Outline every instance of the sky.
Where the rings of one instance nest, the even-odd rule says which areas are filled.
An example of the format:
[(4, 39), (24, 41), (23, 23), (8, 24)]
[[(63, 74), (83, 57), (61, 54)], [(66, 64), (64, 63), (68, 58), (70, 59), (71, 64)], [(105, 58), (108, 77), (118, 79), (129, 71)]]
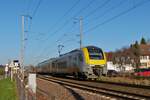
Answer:
[(0, 0), (0, 34), (1, 34), (0, 39), (0, 64), (6, 64), (10, 60), (16, 59), (20, 59), (21, 40), (22, 26), (22, 16), (30, 16), (33, 18), (26, 17), (24, 22), (25, 26), (25, 42), (24, 61), (25, 65), (33, 64), (37, 64), (42, 61), (50, 58), (58, 56), (58, 45), (62, 45), (64, 46), (61, 51), (61, 53), (65, 53), (77, 48), (79, 48), (79, 40), (80, 26), (79, 21), (82, 17), (82, 24), (83, 36), (82, 40), (83, 42), (82, 46), (94, 45), (102, 48), (105, 52), (114, 51), (123, 47), (126, 47), (133, 43), (137, 40), (139, 41), (143, 37), (150, 40), (150, 19), (149, 21), (150, 15), (150, 0)]

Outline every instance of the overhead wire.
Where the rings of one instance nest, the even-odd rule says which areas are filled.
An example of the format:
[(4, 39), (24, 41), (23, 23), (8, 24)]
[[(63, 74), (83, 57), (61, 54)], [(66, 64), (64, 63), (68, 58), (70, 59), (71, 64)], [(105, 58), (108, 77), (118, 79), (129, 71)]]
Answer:
[[(105, 24), (110, 22), (111, 21), (112, 21), (117, 18), (135, 9), (140, 6), (141, 6), (147, 2), (149, 2), (150, 0), (148, 0), (144, 2), (145, 1), (143, 1), (139, 3), (138, 3), (132, 7), (114, 16), (106, 20), (101, 23), (100, 23), (93, 27), (88, 29), (89, 30), (84, 31), (84, 33), (86, 33), (92, 31), (101, 26)], [(55, 32), (58, 33), (56, 32), (60, 32), (56, 30)], [(87, 16), (88, 17), (91, 15)], [(64, 25), (66, 25), (65, 23)], [(40, 55), (39, 57), (41, 57)], [(95, 0), (93, 0), (93, 1), (94, 1)], [(109, 1), (110, 0), (108, 0), (108, 1)], [(38, 4), (39, 4), (39, 3), (38, 2)], [(36, 8), (37, 8), (37, 7), (36, 6)], [(115, 7), (114, 6), (114, 8), (115, 8)], [(68, 9), (68, 11), (69, 11), (69, 10)], [(37, 12), (37, 11), (36, 10), (36, 12)], [(93, 13), (94, 13), (94, 12), (93, 11)], [(97, 16), (97, 18), (98, 18), (98, 17)]]
[(85, 19), (92, 15), (100, 9), (106, 6), (111, 0), (107, 0), (104, 2), (96, 8), (90, 12), (86, 15), (85, 15), (84, 19)]
[(84, 31), (84, 33), (90, 32), (90, 31), (94, 30), (100, 26), (104, 25), (104, 24), (108, 23), (113, 20), (131, 11), (137, 8), (150, 1), (150, 0), (146, 0), (148, 1), (143, 1), (136, 4), (132, 7), (114, 16), (106, 20), (101, 23), (100, 23), (93, 27), (88, 29), (89, 30)]
[[(47, 41), (50, 37), (52, 37), (57, 34), (55, 34), (62, 30), (70, 22), (70, 20), (74, 19), (76, 16), (79, 15), (79, 13), (80, 13), (86, 9), (94, 2), (94, 0), (92, 0), (85, 6), (82, 8), (76, 14), (75, 13), (74, 16), (67, 20), (56, 30), (53, 33), (49, 34), (49, 36), (47, 37), (47, 39), (44, 40)], [(51, 36), (49, 37), (49, 36)], [(72, 27), (73, 28), (73, 27)], [(48, 33), (49, 33), (49, 32)]]
[[(86, 25), (90, 24), (90, 22), (94, 21), (96, 21), (102, 17), (106, 14), (110, 12), (119, 7), (127, 1), (125, 0), (121, 0), (120, 2), (113, 6), (109, 8), (101, 14), (87, 21), (89, 22), (83, 24)], [(95, 19), (96, 19), (97, 20), (95, 20)]]
[[(63, 17), (59, 17), (61, 18), (57, 20), (57, 21), (53, 26), (53, 27), (51, 27), (48, 32), (45, 32), (44, 32), (43, 36), (48, 33), (49, 33), (49, 31), (53, 29), (53, 28), (54, 27), (61, 22), (63, 18), (64, 19), (78, 4), (79, 4), (80, 0), (78, 0), (71, 6), (72, 7), (68, 9), (62, 16)], [(48, 40), (50, 38), (45, 38), (47, 39), (42, 39), (42, 42), (44, 42)], [(43, 32), (42, 31), (42, 33), (43, 33)]]
[(122, 12), (117, 15), (114, 16), (109, 19), (108, 19), (103, 22), (99, 24), (94, 27), (91, 28), (84, 32), (85, 33), (93, 30), (99, 26), (109, 22), (116, 18), (117, 18), (127, 13), (132, 10), (145, 3), (146, 2), (141, 2), (135, 5), (135, 6), (128, 9)]
[[(27, 32), (31, 31), (32, 21), (33, 18), (37, 12), (42, 0), (39, 0), (37, 6), (36, 4), (35, 8), (36, 9), (31, 9), (32, 11), (33, 10), (33, 14), (32, 12), (31, 10), (31, 13), (32, 13), (31, 15), (30, 13), (31, 4), (33, 3), (30, 3), (34, 0), (28, 0), (28, 3), (26, 13), (25, 15), (28, 17), (24, 18), (27, 20), (25, 22), (27, 23), (26, 27), (27, 26), (26, 32)], [(34, 7), (33, 6), (33, 8), (34, 8)]]
[[(78, 14), (82, 12), (90, 6), (94, 1), (95, 0), (91, 0), (87, 5), (81, 8), (78, 12), (74, 14), (74, 16), (70, 18), (70, 19), (65, 21), (65, 23), (61, 26), (54, 32), (51, 34), (50, 33), (50, 37), (47, 37), (47, 39), (44, 40), (46, 41), (51, 37), (52, 37), (58, 32), (63, 29), (65, 25), (67, 25), (70, 21), (71, 20), (73, 19), (71, 18), (75, 18)], [(44, 50), (44, 49), (43, 48), (43, 50)], [(42, 54), (41, 55), (42, 57)]]
[[(63, 38), (69, 35), (72, 35), (70, 34), (74, 32), (70, 32), (66, 33), (66, 31), (64, 34), (59, 37), (56, 41), (57, 42), (61, 41)], [(75, 24), (74, 23), (71, 27), (71, 30), (69, 31), (72, 31)]]
[(34, 0), (28, 0), (27, 9), (26, 13), (28, 14), (26, 15), (30, 15), (29, 12), (30, 14), (31, 4), (33, 3), (30, 3)]
[[(73, 17), (75, 17), (80, 13), (82, 12), (90, 6), (94, 1), (95, 0), (91, 0), (88, 4), (78, 11)], [(68, 10), (63, 16), (64, 17), (78, 4), (80, 0), (79, 0), (71, 7), (72, 8)], [(66, 24), (70, 21), (66, 21), (66, 23), (64, 24), (62, 25), (64, 26), (55, 31), (54, 33), (56, 33), (61, 30), (61, 28), (62, 28), (66, 25), (65, 24)], [(41, 1), (40, 0), (34, 12), (36, 12), (38, 7), (39, 7), (39, 5)], [(109, 1), (111, 0), (107, 0), (103, 5)], [(48, 37), (46, 40), (49, 39)], [(60, 18), (59, 20), (61, 20)], [(63, 36), (65, 36), (64, 34)], [(101, 4), (101, 6), (102, 6), (102, 5)], [(33, 13), (33, 15), (34, 15), (34, 14)], [(55, 25), (54, 24), (54, 26), (55, 26)]]
[(50, 32), (53, 28), (54, 27), (58, 24), (71, 12), (80, 2), (80, 0), (78, 0), (70, 7), (72, 8), (70, 8), (66, 11), (62, 17), (59, 18), (61, 19), (58, 19), (56, 23), (54, 23), (53, 27), (52, 27), (47, 31)]
[[(53, 33), (49, 35), (52, 37), (53, 36), (62, 29), (63, 29), (65, 25), (67, 25), (70, 21), (71, 20), (73, 19), (71, 18), (75, 18), (78, 14), (82, 12), (90, 6), (94, 1), (95, 0), (91, 0), (87, 5), (81, 8), (78, 12), (74, 14), (74, 16), (70, 18), (71, 19), (64, 21), (66, 22)], [(45, 40), (46, 42), (49, 38), (49, 37)], [(61, 35), (64, 36), (66, 35)], [(58, 39), (57, 41), (59, 41)], [(73, 27), (72, 26), (72, 28), (73, 28)], [(60, 36), (60, 38), (61, 38), (61, 37)]]
[[(93, 10), (89, 13), (88, 13), (86, 17), (88, 17), (92, 14), (96, 12), (97, 10), (102, 8), (110, 2), (112, 0), (107, 0), (104, 2), (99, 6), (95, 9)], [(82, 12), (86, 9), (93, 3), (94, 3), (94, 0), (91, 0), (88, 4), (88, 5), (79, 10), (73, 17), (75, 18), (77, 14)], [(62, 35), (62, 37), (60, 39), (64, 37), (66, 35)]]
[[(110, 2), (112, 0), (107, 0), (104, 2), (96, 8), (86, 15), (86, 17), (88, 17), (97, 11), (97, 10), (102, 8)], [(82, 12), (89, 7), (94, 1), (95, 0), (91, 0), (88, 4), (88, 5), (84, 7), (80, 10), (77, 12), (80, 13)], [(63, 40), (61, 39), (66, 36), (65, 32), (56, 42), (61, 41), (59, 40)], [(74, 16), (75, 17), (77, 14), (74, 15)], [(85, 18), (85, 17), (84, 16), (84, 18)], [(63, 24), (63, 26), (64, 26), (64, 25)]]
[[(33, 8), (33, 13), (31, 15), (27, 12), (30, 18), (29, 30), (31, 30), (32, 24), (32, 18), (33, 20), (41, 4), (42, 0), (39, 0), (35, 8), (34, 10)], [(31, 6), (28, 6), (28, 10), (29, 8)]]
[[(82, 12), (90, 6), (94, 1), (95, 0), (91, 0), (88, 4), (89, 5), (85, 6), (76, 13), (73, 17), (74, 18), (80, 13)], [(69, 20), (67, 20), (62, 26), (62, 27), (61, 27), (52, 34), (51, 37), (54, 35), (55, 35), (55, 33), (59, 32), (62, 28), (69, 23)], [(103, 7), (101, 6), (105, 6), (107, 4), (109, 4), (107, 3), (111, 0), (108, 0), (105, 2), (100, 6), (96, 9), (93, 11), (96, 11), (99, 7), (99, 9)], [(59, 38), (63, 38), (65, 35), (63, 33), (62, 37)], [(59, 41), (59, 40), (60, 39), (56, 40)], [(71, 19), (72, 19), (72, 18), (71, 17)], [(47, 39), (46, 38), (46, 40), (47, 40)]]
[(32, 14), (32, 19), (34, 17), (38, 10), (42, 1), (43, 0), (39, 0), (38, 4), (37, 5)]
[[(26, 16), (28, 16), (28, 17), (26, 17), (26, 27), (27, 28), (25, 32), (27, 33), (28, 32), (29, 33), (30, 32), (31, 33), (30, 31), (31, 31), (31, 26), (32, 26), (32, 19), (34, 19), (35, 16), (41, 4), (42, 0), (39, 0), (36, 6), (35, 6), (35, 9), (33, 5), (31, 10), (31, 6), (33, 2), (33, 0), (31, 4), (31, 0), (28, 1), (27, 9), (26, 9)], [(29, 36), (26, 38), (26, 40), (30, 40), (30, 39), (27, 39), (27, 38), (29, 38)], [(26, 34), (26, 35), (31, 35), (31, 34)], [(30, 42), (28, 44), (33, 42)], [(32, 47), (31, 45), (30, 47)], [(32, 12), (32, 11), (34, 11)], [(32, 40), (32, 39), (31, 39)], [(29, 47), (29, 46), (28, 46)]]
[[(78, 0), (71, 6), (72, 7), (68, 9), (67, 12), (66, 11), (63, 15), (53, 26), (56, 26), (59, 22), (60, 24), (60, 21), (70, 13), (75, 7), (79, 4), (80, 0)], [(46, 38), (43, 42), (47, 41), (49, 38), (50, 37)], [(45, 50), (44, 48), (43, 50)], [(51, 28), (50, 27), (50, 29), (51, 29)], [(51, 36), (52, 36), (52, 35), (51, 34)], [(46, 46), (46, 48), (47, 48), (47, 47)], [(42, 53), (41, 54), (42, 56)]]
[[(58, 19), (58, 20), (53, 26), (55, 26), (61, 22), (63, 18), (67, 16), (80, 2), (80, 0), (78, 0), (70, 7), (72, 8), (70, 8), (64, 13), (60, 19)], [(47, 37), (43, 42), (47, 41), (49, 38), (49, 36), (53, 37), (52, 36), (56, 33), (56, 31), (51, 34), (47, 34), (50, 35), (48, 36)], [(51, 27), (48, 31), (47, 33), (48, 33), (54, 28), (52, 27)]]

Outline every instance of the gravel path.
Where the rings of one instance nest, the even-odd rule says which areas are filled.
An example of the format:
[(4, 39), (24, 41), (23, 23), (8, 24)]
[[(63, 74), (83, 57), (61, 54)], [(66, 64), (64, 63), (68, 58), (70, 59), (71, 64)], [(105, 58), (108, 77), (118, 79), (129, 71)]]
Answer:
[(116, 100), (111, 98), (105, 96), (93, 93), (92, 93), (78, 89), (67, 86), (62, 85), (58, 84), (48, 81), (40, 79), (37, 79), (37, 100), (56, 100), (54, 99), (59, 100), (108, 100), (112, 99), (110, 100)]
[[(139, 94), (147, 96), (150, 96), (150, 89), (135, 88), (134, 87), (122, 86), (117, 85), (113, 84), (111, 84), (96, 82), (82, 81), (75, 80), (61, 79), (63, 80), (64, 80), (76, 83), (78, 84), (79, 83), (93, 86), (101, 88), (114, 90), (119, 91), (132, 93)], [(60, 79), (62, 78), (58, 78)]]

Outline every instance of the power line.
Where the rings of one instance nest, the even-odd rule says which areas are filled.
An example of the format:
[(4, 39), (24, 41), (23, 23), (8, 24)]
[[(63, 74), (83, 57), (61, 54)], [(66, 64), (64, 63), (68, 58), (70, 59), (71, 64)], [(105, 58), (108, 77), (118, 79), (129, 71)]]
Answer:
[[(33, 9), (33, 13), (31, 14), (32, 16), (30, 16), (30, 14), (29, 14), (29, 9), (31, 8), (31, 5), (30, 2), (28, 2), (28, 7), (27, 7), (27, 15), (26, 16), (30, 16), (30, 20), (27, 19), (27, 22), (29, 23), (28, 31), (27, 32), (29, 32), (31, 30), (31, 26), (32, 26), (32, 19), (35, 17), (35, 15), (37, 12), (41, 4), (42, 0), (39, 0), (36, 6), (35, 9)], [(34, 8), (34, 7), (33, 7)], [(32, 12), (32, 11), (31, 12)]]
[[(56, 26), (66, 15), (70, 13), (73, 8), (79, 4), (80, 0), (77, 1), (77, 3), (76, 1), (74, 5), (73, 3), (73, 6), (68, 10), (67, 11), (55, 24), (55, 25), (52, 26)], [(35, 9), (32, 15), (33, 17), (35, 15), (41, 3), (41, 0), (39, 0), (38, 4)], [(30, 2), (28, 2), (27, 12), (28, 14), (28, 11), (31, 5), (30, 6)], [(31, 30), (31, 24), (32, 24), (31, 22), (29, 27)], [(45, 32), (45, 34), (46, 34), (46, 33)]]
[[(35, 57), (37, 58), (41, 58), (43, 55), (43, 57), (50, 54), (49, 53), (51, 50), (51, 52), (56, 50), (53, 49), (49, 50), (47, 48), (49, 47), (47, 47), (43, 49), (45, 54), (42, 53), (44, 52), (39, 53), (41, 54)], [(77, 40), (73, 38), (69, 39), (61, 43), (62, 44), (66, 47), (64, 44), (68, 43), (66, 44), (70, 43), (69, 44), (72, 42), (78, 43), (77, 42)], [(59, 44), (60, 44), (60, 43), (59, 42)], [(46, 50), (48, 51), (45, 51)]]
[(71, 20), (77, 16), (78, 15), (80, 15), (78, 14), (82, 12), (89, 7), (94, 1), (95, 0), (91, 0), (88, 4), (89, 5), (87, 5), (82, 8), (72, 17), (68, 20), (66, 20), (62, 26), (61, 26), (55, 31), (51, 34), (50, 33), (51, 38), (53, 36), (58, 32), (64, 28), (70, 21)]
[(97, 27), (94, 27), (84, 32), (95, 30), (94, 29), (96, 28), (100, 26), (98, 25), (102, 25), (106, 23), (107, 23), (112, 20), (119, 17), (120, 16), (136, 8), (138, 8), (136, 7), (142, 4), (140, 3), (138, 3), (138, 4), (131, 8), (129, 8), (129, 9), (125, 11), (120, 13), (120, 14), (113, 17), (97, 25), (95, 26)]
[(108, 0), (106, 1), (102, 4), (89, 13), (83, 18), (86, 18), (90, 16), (96, 12), (98, 10), (102, 8), (108, 4), (111, 0)]
[(31, 2), (34, 0), (28, 0), (27, 9), (27, 15), (29, 15), (31, 6)]
[(99, 27), (100, 26), (101, 26), (119, 17), (135, 9), (140, 6), (141, 6), (147, 2), (149, 2), (150, 0), (145, 1), (143, 3), (143, 1), (139, 3), (138, 3), (134, 6), (120, 13), (119, 14), (112, 17), (106, 20), (99, 24), (98, 24), (95, 26), (85, 31), (84, 33), (91, 31)]
[[(110, 2), (110, 0), (108, 0), (106, 1), (95, 9), (91, 12), (86, 15), (89, 16), (94, 13), (99, 9), (102, 8)], [(79, 10), (78, 13), (80, 13), (86, 9), (88, 8), (86, 7), (88, 7), (95, 1), (91, 0), (88, 4), (88, 5)], [(63, 34), (56, 42), (60, 41), (65, 35), (66, 37), (66, 34)], [(75, 15), (76, 17), (76, 14)], [(63, 26), (64, 26), (64, 25), (63, 24)]]
[[(97, 8), (93, 10), (93, 11), (89, 13), (90, 14), (94, 12), (100, 8), (104, 7), (107, 3), (109, 3), (110, 0), (108, 0), (105, 2)], [(86, 6), (77, 13), (81, 13), (85, 8), (86, 10), (88, 6), (89, 7), (93, 2), (93, 0), (91, 0), (87, 6)], [(80, 50), (82, 46), (82, 37), (81, 30), (83, 29), (80, 29)], [(82, 22), (81, 20), (83, 19), (81, 17), (80, 21), (80, 25)], [(75, 14), (74, 18), (76, 16)], [(82, 26), (81, 24), (80, 27)], [(90, 15), (88, 15), (88, 16), (89, 16)]]
[[(64, 26), (70, 22), (71, 19), (72, 21), (72, 16), (69, 20), (65, 21), (66, 22), (53, 33), (49, 35), (52, 37), (53, 36), (63, 28), (64, 28)], [(88, 5), (85, 6), (76, 13), (73, 17), (74, 18), (80, 13), (89, 7), (94, 1), (95, 0), (91, 0), (88, 4)], [(48, 38), (44, 40), (46, 41), (50, 38), (48, 37)], [(78, 3), (79, 3), (79, 2), (78, 1)]]
[[(71, 34), (71, 32), (66, 33), (66, 32), (57, 39), (56, 42), (58, 42), (61, 41), (65, 36), (69, 36), (69, 34)], [(71, 26), (71, 31), (73, 30), (74, 24)], [(73, 32), (72, 33), (73, 33)]]
[(91, 5), (94, 3), (94, 0), (91, 0), (88, 4), (79, 10), (73, 17), (74, 18), (81, 13)]
[[(33, 10), (33, 14), (29, 14), (29, 11), (31, 7), (31, 0), (28, 1), (27, 10), (27, 14), (24, 16), (27, 16), (26, 21), (26, 25), (28, 25), (27, 29), (25, 31), (26, 33), (30, 31), (31, 29), (32, 24), (32, 20), (36, 13), (40, 5), (42, 0), (39, 0), (38, 4), (36, 6), (34, 12)], [(31, 15), (32, 15), (32, 16), (31, 17)], [(28, 20), (28, 18), (29, 18), (29, 19)]]
[[(94, 0), (91, 0), (88, 4), (78, 11), (73, 17), (73, 18), (77, 17), (75, 16), (82, 12), (86, 9), (93, 3), (94, 3)], [(66, 37), (65, 33), (56, 41), (56, 42), (60, 41), (65, 35)], [(66, 24), (70, 21), (66, 21), (68, 22), (61, 26), (63, 26), (64, 28), (65, 24)], [(73, 29), (73, 26), (70, 28)]]
[[(80, 0), (76, 1), (71, 7), (71, 8), (66, 11), (68, 12), (65, 12), (63, 16), (59, 19), (58, 20), (53, 26), (55, 27), (55, 26), (61, 22), (63, 18), (67, 16), (75, 7), (79, 4)], [(51, 30), (53, 28), (48, 29)], [(49, 31), (48, 30), (48, 32), (49, 32)]]
[[(70, 7), (68, 11), (67, 9), (67, 13), (66, 11), (63, 16), (53, 25), (55, 27), (60, 21), (61, 20), (68, 14), (72, 11), (70, 10), (72, 10), (79, 4), (80, 0), (76, 1), (71, 7), (71, 9)], [(58, 33), (56, 32), (60, 29), (57, 30), (51, 34), (50, 33), (51, 38), (54, 34), (55, 36), (55, 33)], [(43, 42), (47, 41), (49, 38), (48, 36)], [(48, 29), (51, 30), (53, 28)], [(46, 32), (49, 33), (49, 32), (50, 31)]]
[[(70, 22), (70, 19), (71, 21), (73, 17), (74, 18), (78, 15), (80, 15), (78, 14), (82, 12), (89, 7), (94, 1), (95, 0), (91, 0), (87, 5), (83, 7), (72, 17), (68, 20), (60, 27), (54, 32), (51, 34), (49, 35), (52, 37), (58, 32), (64, 28), (64, 26)], [(44, 40), (46, 41), (50, 38), (48, 37), (48, 38)]]
[[(123, 0), (121, 1), (117, 4), (111, 7), (102, 13), (101, 15), (97, 16), (94, 18), (90, 20), (89, 19), (87, 23), (83, 23), (86, 25), (91, 23), (88, 22), (92, 21), (96, 21), (97, 20), (104, 16), (104, 15), (117, 8), (122, 5), (122, 4), (126, 2), (126, 0)], [(95, 20), (95, 19), (96, 19), (96, 20)]]
[(65, 43), (77, 41), (76, 39), (72, 38), (70, 39), (69, 39), (61, 43), (65, 44)]
[(42, 1), (43, 0), (39, 0), (39, 1), (34, 11), (33, 12), (32, 17), (34, 17), (37, 12), (38, 8), (39, 8)]

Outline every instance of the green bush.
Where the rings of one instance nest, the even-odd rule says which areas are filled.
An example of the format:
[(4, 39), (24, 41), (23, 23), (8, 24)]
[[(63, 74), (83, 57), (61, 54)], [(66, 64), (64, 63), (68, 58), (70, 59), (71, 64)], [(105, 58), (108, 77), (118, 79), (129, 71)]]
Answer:
[(0, 68), (0, 75), (4, 75), (5, 71), (4, 73), (4, 68)]

